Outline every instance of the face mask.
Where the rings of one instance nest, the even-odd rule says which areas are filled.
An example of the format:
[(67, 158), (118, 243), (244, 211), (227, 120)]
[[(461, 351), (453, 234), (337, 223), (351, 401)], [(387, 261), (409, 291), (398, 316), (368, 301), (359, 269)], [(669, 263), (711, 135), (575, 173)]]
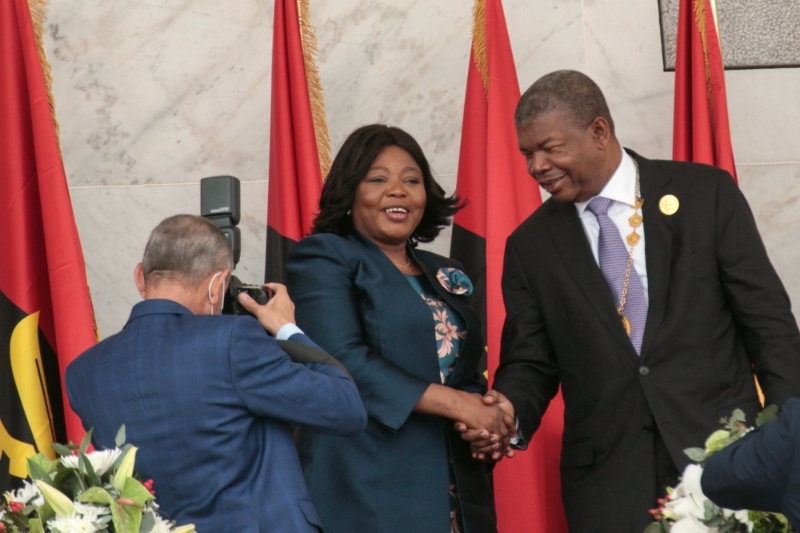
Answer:
[[(217, 276), (223, 273), (219, 272), (212, 277), (209, 283), (208, 290), (208, 297), (210, 302), (212, 301), (212, 297), (211, 288), (213, 283)], [(223, 282), (223, 298), (224, 300), (224, 295), (227, 283)], [(211, 305), (211, 315), (215, 315), (214, 309), (213, 302)], [(221, 313), (221, 307), (220, 309), (220, 315)]]

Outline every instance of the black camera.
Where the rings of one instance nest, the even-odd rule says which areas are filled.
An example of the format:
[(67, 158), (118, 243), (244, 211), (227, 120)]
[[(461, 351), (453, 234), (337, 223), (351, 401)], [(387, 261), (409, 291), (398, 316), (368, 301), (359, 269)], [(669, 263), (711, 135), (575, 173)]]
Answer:
[(232, 276), (229, 285), (224, 297), (224, 301), (222, 310), (222, 314), (240, 315), (245, 314), (251, 314), (242, 306), (238, 300), (238, 295), (243, 292), (249, 296), (260, 305), (266, 304), (273, 295), (272, 290), (265, 286), (251, 285), (243, 284), (236, 276)]
[[(234, 176), (216, 176), (201, 179), (201, 215), (220, 229), (228, 240), (233, 251), (234, 265), (238, 264), (241, 253), (241, 234), (237, 225), (240, 220), (241, 209), (240, 196), (240, 181)], [(238, 301), (237, 297), (241, 292), (245, 292), (259, 304), (264, 306), (273, 295), (271, 289), (260, 285), (244, 284), (236, 276), (232, 276), (224, 298), (222, 313), (235, 315), (250, 314)]]

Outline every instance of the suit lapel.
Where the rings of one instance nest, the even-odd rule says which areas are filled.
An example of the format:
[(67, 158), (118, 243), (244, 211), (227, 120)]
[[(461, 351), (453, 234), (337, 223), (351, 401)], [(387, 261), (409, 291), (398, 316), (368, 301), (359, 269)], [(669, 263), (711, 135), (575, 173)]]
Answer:
[(664, 193), (663, 189), (669, 180), (668, 176), (659, 173), (650, 161), (629, 150), (630, 155), (635, 158), (639, 166), (641, 189), (641, 193), (644, 200), (643, 210), (645, 242), (645, 251), (648, 287), (648, 312), (641, 352), (643, 360), (655, 339), (666, 312), (671, 269), (672, 239), (672, 231), (668, 222), (669, 217), (661, 213), (658, 204)]
[(624, 330), (618, 315), (611, 291), (593, 255), (586, 235), (573, 203), (561, 204), (549, 201), (553, 217), (547, 225), (550, 234), (567, 270), (612, 335), (633, 359), (638, 361), (639, 357)]

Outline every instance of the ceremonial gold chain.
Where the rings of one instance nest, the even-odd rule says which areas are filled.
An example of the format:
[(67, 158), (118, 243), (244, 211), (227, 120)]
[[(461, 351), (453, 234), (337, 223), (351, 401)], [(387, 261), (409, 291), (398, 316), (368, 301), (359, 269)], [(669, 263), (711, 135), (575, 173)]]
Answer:
[(630, 247), (627, 263), (623, 286), (617, 311), (623, 326), (627, 334), (631, 335), (632, 329), (630, 321), (623, 313), (626, 302), (633, 262), (633, 256), (634, 248), (642, 238), (636, 231), (643, 221), (643, 217), (639, 212), (644, 202), (641, 197), (640, 188), (640, 180), (638, 164), (635, 159), (632, 158), (636, 171), (636, 186), (635, 194), (636, 198), (634, 208), (635, 213), (629, 219), (629, 223), (633, 229), (632, 233), (627, 236), (627, 242)]

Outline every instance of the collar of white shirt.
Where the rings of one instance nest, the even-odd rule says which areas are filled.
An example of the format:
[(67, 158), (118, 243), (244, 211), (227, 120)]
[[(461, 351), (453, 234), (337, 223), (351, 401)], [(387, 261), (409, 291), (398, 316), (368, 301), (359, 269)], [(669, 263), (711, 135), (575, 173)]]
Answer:
[[(606, 185), (597, 197), (607, 198), (633, 207), (636, 201), (636, 169), (634, 161), (628, 153), (623, 149), (622, 152), (622, 157), (619, 165)], [(588, 205), (594, 197), (582, 202), (576, 202), (575, 204), (579, 217), (582, 216)]]

